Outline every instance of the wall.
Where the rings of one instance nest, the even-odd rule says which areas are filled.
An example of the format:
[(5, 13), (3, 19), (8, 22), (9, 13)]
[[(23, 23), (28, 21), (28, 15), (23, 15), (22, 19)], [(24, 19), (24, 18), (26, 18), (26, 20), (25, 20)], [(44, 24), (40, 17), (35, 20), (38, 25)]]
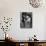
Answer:
[[(46, 6), (44, 4), (42, 5), (43, 7), (36, 8), (36, 9), (31, 6), (30, 5), (28, 0), (0, 0), (0, 18), (5, 16), (8, 17), (13, 17), (13, 20), (12, 25), (10, 31), (7, 32), (9, 33), (18, 40), (26, 40), (30, 38), (28, 37), (32, 37), (35, 33), (37, 35), (37, 39), (42, 40), (46, 39), (45, 36), (46, 32), (45, 34), (46, 27), (45, 29), (46, 25), (45, 27), (45, 23), (46, 19), (45, 21), (46, 12), (45, 14), (46, 10)], [(21, 29), (20, 26), (20, 13), (22, 12), (32, 12), (33, 16), (32, 14), (33, 18), (32, 16), (33, 20), (33, 27), (30, 29)], [(0, 30), (0, 35), (2, 35), (2, 33), (5, 34), (1, 31)], [(4, 37), (0, 36), (0, 39), (4, 39)]]

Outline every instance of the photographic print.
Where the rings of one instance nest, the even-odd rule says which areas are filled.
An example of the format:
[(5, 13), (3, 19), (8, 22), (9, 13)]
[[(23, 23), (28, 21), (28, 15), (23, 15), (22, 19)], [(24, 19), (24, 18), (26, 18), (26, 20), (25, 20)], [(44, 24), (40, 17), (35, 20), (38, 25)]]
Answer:
[(32, 28), (32, 12), (21, 12), (20, 17), (20, 28)]

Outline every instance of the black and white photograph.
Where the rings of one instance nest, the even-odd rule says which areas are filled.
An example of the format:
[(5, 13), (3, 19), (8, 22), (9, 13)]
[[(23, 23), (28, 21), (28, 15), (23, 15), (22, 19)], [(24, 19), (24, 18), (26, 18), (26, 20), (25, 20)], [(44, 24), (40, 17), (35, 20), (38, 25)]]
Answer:
[(32, 28), (32, 12), (21, 12), (20, 15), (20, 28)]

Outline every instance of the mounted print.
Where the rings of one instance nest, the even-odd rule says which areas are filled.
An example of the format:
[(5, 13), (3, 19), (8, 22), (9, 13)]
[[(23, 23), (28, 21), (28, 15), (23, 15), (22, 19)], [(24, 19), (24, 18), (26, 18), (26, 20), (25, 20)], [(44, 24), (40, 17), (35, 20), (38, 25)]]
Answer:
[(20, 28), (32, 28), (32, 12), (21, 12), (20, 17)]

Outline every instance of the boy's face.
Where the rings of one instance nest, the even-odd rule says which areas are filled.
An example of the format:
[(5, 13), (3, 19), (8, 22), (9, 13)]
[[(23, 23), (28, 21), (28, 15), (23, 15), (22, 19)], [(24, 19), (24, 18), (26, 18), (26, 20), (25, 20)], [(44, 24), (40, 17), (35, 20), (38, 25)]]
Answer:
[(26, 16), (27, 20), (29, 17), (30, 16)]
[(29, 16), (25, 16), (24, 19), (26, 22), (30, 17)]

